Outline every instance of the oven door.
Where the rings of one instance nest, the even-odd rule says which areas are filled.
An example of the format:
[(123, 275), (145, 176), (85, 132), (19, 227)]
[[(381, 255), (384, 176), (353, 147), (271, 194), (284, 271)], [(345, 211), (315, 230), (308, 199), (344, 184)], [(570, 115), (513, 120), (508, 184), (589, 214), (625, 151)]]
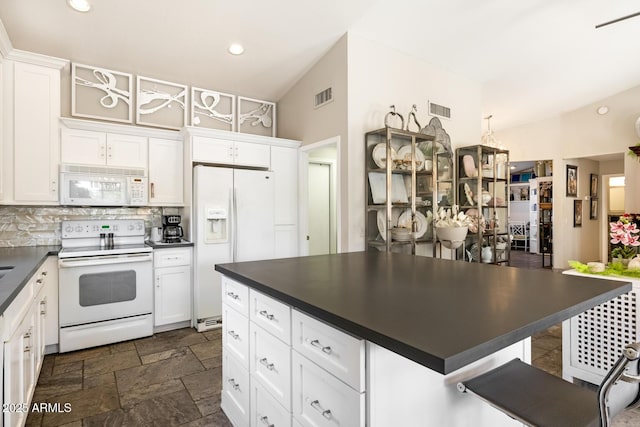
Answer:
[(59, 260), (59, 313), (60, 327), (67, 327), (152, 313), (153, 302), (152, 253), (114, 255), (89, 257), (67, 258)]

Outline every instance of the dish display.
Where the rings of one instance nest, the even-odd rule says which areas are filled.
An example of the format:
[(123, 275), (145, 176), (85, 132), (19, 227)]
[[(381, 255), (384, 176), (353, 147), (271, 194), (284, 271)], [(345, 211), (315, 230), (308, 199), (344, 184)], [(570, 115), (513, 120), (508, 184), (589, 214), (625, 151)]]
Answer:
[(387, 233), (386, 229), (387, 229), (385, 218), (385, 212), (381, 210), (377, 212), (377, 226), (380, 234), (383, 240), (386, 241)]
[(475, 165), (475, 163), (474, 158), (470, 155), (464, 155), (462, 160), (463, 162), (463, 166), (466, 177), (472, 178), (478, 176), (478, 171)]
[[(405, 145), (398, 150), (397, 155), (396, 161), (400, 162), (399, 169), (411, 169), (411, 145)], [(425, 167), (425, 156), (421, 150), (416, 150), (415, 153), (416, 170), (419, 171), (423, 170)]]
[(472, 206), (474, 205), (473, 196), (473, 194), (469, 185), (467, 183), (464, 184), (464, 189), (465, 195), (467, 199), (467, 205)]
[[(425, 216), (417, 210), (415, 216), (417, 224), (417, 230), (414, 234), (416, 239), (422, 238), (427, 231), (429, 223)], [(400, 216), (398, 220), (398, 226), (406, 228), (411, 230), (412, 226), (411, 211), (404, 211)]]
[[(386, 199), (386, 175), (383, 173), (373, 172), (369, 172), (368, 175), (371, 191), (373, 203), (376, 204), (385, 203)], [(403, 177), (397, 174), (392, 176), (391, 197), (391, 203), (408, 203), (408, 197)]]
[[(378, 143), (374, 148), (372, 152), (372, 157), (376, 165), (380, 168), (386, 168), (386, 143)], [(394, 148), (391, 146), (391, 160), (392, 158), (391, 168), (394, 169), (395, 165), (393, 161), (397, 159), (397, 154)]]

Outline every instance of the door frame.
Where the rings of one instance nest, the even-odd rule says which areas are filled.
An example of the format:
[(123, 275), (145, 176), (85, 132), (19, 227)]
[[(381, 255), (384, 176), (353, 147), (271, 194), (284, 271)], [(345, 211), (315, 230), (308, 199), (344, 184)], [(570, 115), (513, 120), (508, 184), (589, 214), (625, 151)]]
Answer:
[(335, 189), (335, 209), (336, 213), (335, 230), (335, 234), (336, 248), (337, 253), (342, 252), (341, 243), (342, 228), (341, 223), (342, 212), (341, 205), (341, 191), (342, 186), (341, 169), (341, 140), (340, 136), (335, 136), (323, 140), (301, 146), (299, 154), (299, 210), (300, 236), (299, 240), (300, 244), (300, 255), (305, 256), (309, 254), (308, 239), (308, 174), (309, 152), (318, 149), (333, 145), (336, 147), (336, 159), (333, 163), (333, 176), (335, 176), (335, 181), (333, 186)]

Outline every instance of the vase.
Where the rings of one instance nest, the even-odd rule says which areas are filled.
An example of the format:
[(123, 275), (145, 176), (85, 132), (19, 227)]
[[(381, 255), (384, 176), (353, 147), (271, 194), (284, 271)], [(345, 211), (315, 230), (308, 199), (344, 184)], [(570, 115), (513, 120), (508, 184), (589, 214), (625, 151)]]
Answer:
[(492, 261), (493, 253), (491, 246), (487, 246), (482, 248), (481, 253), (481, 259), (483, 263), (489, 263)]
[(468, 227), (436, 227), (436, 236), (443, 246), (449, 249), (455, 249), (461, 246), (465, 239), (468, 231)]

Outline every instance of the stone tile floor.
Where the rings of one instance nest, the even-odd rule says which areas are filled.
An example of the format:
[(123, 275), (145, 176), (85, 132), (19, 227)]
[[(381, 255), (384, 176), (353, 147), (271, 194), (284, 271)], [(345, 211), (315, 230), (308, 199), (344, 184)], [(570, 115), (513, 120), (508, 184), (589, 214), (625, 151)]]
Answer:
[(71, 412), (29, 413), (26, 426), (63, 426), (67, 427), (96, 426), (184, 426), (193, 427), (210, 426), (223, 427), (232, 426), (220, 408), (221, 370), (221, 354), (222, 350), (221, 329), (199, 333), (192, 329), (186, 328), (157, 334), (151, 337), (69, 353), (46, 356), (34, 395), (33, 402), (71, 404)]

